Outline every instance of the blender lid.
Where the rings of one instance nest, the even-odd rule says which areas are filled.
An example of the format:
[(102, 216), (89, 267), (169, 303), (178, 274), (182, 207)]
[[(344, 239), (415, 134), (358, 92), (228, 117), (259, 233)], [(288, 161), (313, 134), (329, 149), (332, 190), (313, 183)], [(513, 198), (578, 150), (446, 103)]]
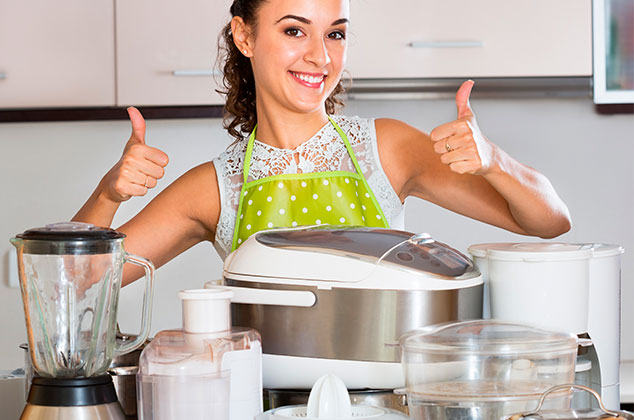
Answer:
[(109, 228), (98, 227), (92, 224), (75, 222), (61, 222), (27, 230), (20, 234), (16, 235), (15, 239), (22, 241), (24, 253), (29, 254), (57, 255), (76, 254), (94, 254), (109, 253), (113, 251), (117, 240), (125, 239), (125, 234)]
[(125, 235), (112, 229), (99, 227), (88, 223), (72, 222), (61, 222), (59, 223), (49, 224), (43, 227), (29, 229), (15, 237), (25, 240), (71, 241), (82, 241), (107, 240), (125, 238)]
[(420, 353), (434, 352), (491, 355), (506, 355), (540, 353), (573, 349), (577, 347), (577, 336), (571, 333), (552, 332), (525, 325), (500, 322), (493, 319), (489, 320), (485, 319), (434, 325), (410, 331), (400, 338), (400, 344), (404, 351)]
[(553, 242), (530, 242), (526, 243), (505, 243), (491, 244), (487, 249), (488, 258), (492, 260), (537, 262), (544, 261), (590, 260), (592, 254), (591, 245), (585, 244), (572, 244)]

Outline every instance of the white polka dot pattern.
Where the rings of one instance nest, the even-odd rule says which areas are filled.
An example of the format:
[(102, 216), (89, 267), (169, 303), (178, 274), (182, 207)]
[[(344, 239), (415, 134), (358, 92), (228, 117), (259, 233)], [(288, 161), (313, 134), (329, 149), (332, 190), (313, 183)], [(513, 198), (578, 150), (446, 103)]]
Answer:
[(258, 181), (257, 187), (247, 187), (243, 203), (241, 210), (238, 238), (242, 242), (255, 232), (276, 227), (329, 224), (334, 225), (360, 225), (385, 227), (382, 218), (363, 182), (358, 182), (354, 174), (345, 176), (313, 177), (303, 180), (278, 178), (267, 182)]

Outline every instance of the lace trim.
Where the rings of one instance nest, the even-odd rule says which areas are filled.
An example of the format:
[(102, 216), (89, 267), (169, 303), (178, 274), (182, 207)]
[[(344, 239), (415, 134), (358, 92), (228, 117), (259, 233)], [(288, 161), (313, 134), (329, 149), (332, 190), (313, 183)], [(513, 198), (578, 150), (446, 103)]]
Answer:
[[(332, 124), (327, 123), (315, 135), (292, 150), (277, 148), (255, 140), (250, 166), (248, 181), (256, 180), (280, 174), (308, 173), (330, 171), (344, 171), (355, 172), (354, 166), (342, 140)], [(376, 135), (373, 120), (356, 117), (333, 116), (335, 121), (347, 135), (362, 172), (375, 195), (390, 225), (402, 214), (403, 206), (391, 185), (380, 164), (376, 150)], [(242, 171), (248, 138), (244, 138), (228, 147), (214, 162), (221, 193), (221, 212), (216, 231), (215, 246), (223, 260), (230, 251), (243, 177)]]

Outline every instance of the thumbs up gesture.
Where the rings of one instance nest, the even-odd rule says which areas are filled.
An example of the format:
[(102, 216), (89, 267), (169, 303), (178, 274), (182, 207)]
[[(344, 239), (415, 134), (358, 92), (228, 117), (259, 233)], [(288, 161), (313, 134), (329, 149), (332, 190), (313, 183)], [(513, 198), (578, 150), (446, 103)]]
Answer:
[(470, 106), (469, 98), (474, 82), (469, 80), (462, 83), (456, 94), (457, 120), (444, 124), (432, 130), (430, 134), (431, 139), (434, 143), (434, 151), (441, 155), (441, 161), (449, 166), (452, 171), (461, 174), (465, 173), (483, 175), (490, 169), (494, 151), (493, 146), (483, 135), (477, 125), (475, 116)]
[(106, 175), (101, 182), (103, 191), (108, 199), (118, 203), (127, 200), (133, 196), (144, 196), (149, 189), (157, 186), (157, 180), (164, 176), (164, 168), (169, 162), (168, 156), (160, 150), (149, 146), (145, 143), (145, 134), (146, 128), (145, 121), (138, 109), (131, 107), (127, 109), (132, 126), (132, 133), (125, 147), (121, 158)]

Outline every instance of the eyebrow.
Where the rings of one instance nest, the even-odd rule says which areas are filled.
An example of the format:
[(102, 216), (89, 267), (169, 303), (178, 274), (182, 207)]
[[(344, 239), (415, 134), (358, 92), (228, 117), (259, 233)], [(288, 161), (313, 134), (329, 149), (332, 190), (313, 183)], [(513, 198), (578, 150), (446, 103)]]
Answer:
[[(277, 24), (286, 19), (293, 19), (309, 25), (313, 23), (312, 21), (306, 18), (300, 16), (294, 15), (289, 14), (284, 16), (276, 21), (275, 24)], [(331, 26), (334, 26), (345, 23), (347, 23), (350, 21), (346, 18), (342, 18), (332, 22)]]

